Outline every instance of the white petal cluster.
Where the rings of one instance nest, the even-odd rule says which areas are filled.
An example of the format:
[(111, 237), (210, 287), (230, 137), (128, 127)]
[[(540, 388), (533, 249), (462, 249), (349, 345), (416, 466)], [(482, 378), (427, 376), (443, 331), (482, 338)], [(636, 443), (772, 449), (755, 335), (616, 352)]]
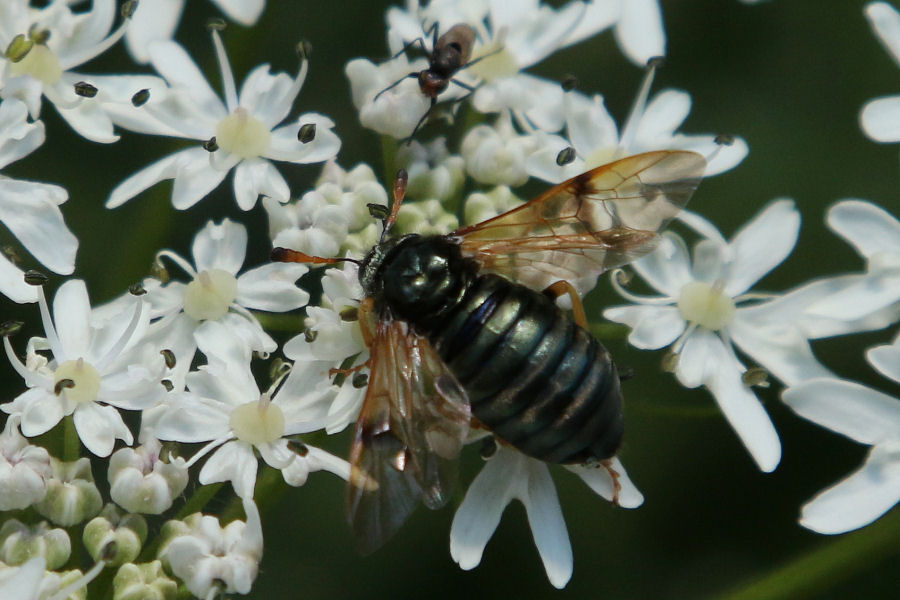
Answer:
[[(880, 517), (900, 501), (900, 398), (879, 391), (854, 382), (835, 378), (815, 378), (786, 389), (782, 396), (785, 403), (801, 416), (870, 448), (867, 458), (860, 469), (820, 493), (803, 506), (799, 524), (820, 533), (829, 534), (844, 533), (867, 525)], [(900, 384), (900, 336), (891, 344), (871, 348), (865, 356), (873, 367), (895, 383)]]
[[(891, 95), (871, 100), (864, 105), (860, 114), (860, 122), (863, 132), (872, 139), (879, 142), (891, 143), (900, 141), (900, 95)], [(887, 2), (871, 2), (866, 5), (864, 12), (870, 24), (879, 40), (894, 60), (900, 66), (900, 12)]]
[(167, 510), (186, 488), (189, 478), (186, 462), (183, 457), (171, 457), (166, 461), (160, 456), (161, 445), (157, 439), (149, 439), (136, 448), (122, 448), (113, 453), (110, 458), (107, 478), (110, 484), (110, 496), (119, 506), (133, 513), (160, 514)]
[[(261, 195), (286, 203), (290, 196), (287, 182), (270, 161), (304, 164), (323, 162), (335, 156), (340, 146), (340, 141), (332, 130), (334, 123), (326, 116), (316, 113), (301, 114), (295, 121), (280, 125), (288, 116), (305, 80), (308, 64), (304, 58), (296, 78), (283, 73), (270, 74), (269, 65), (260, 65), (249, 74), (239, 92), (222, 41), (214, 30), (212, 35), (224, 85), (224, 102), (214, 91), (197, 65), (177, 42), (159, 40), (148, 45), (149, 60), (168, 86), (163, 94), (152, 93), (148, 102), (140, 108), (151, 120), (142, 121), (138, 127), (129, 120), (117, 117), (117, 124), (145, 133), (196, 140), (207, 144), (179, 151), (148, 166), (129, 177), (113, 190), (106, 203), (107, 207), (116, 208), (160, 181), (174, 179), (172, 203), (179, 211), (191, 207), (215, 189), (234, 170), (233, 189), (238, 206), (243, 210), (251, 210)], [(297, 138), (302, 126), (314, 126), (314, 138), (305, 143)]]
[(210, 592), (217, 590), (222, 592), (248, 594), (257, 574), (263, 551), (262, 527), (258, 509), (251, 500), (244, 500), (243, 505), (247, 521), (234, 520), (223, 528), (214, 516), (195, 514), (184, 520), (184, 532), (173, 537), (161, 551), (160, 556), (176, 576), (184, 582), (191, 593), (200, 598), (210, 597)]

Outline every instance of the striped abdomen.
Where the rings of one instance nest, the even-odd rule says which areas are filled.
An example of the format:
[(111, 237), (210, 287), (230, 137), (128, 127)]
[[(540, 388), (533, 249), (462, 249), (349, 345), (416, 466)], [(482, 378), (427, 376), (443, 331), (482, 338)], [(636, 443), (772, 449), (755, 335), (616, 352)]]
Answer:
[(623, 432), (622, 398), (617, 371), (606, 349), (543, 294), (494, 275), (480, 275), (469, 286), (458, 303), (441, 322), (430, 327), (429, 339), (468, 393), (474, 416), (498, 436), (527, 455), (553, 463), (576, 463), (611, 457), (619, 447)]

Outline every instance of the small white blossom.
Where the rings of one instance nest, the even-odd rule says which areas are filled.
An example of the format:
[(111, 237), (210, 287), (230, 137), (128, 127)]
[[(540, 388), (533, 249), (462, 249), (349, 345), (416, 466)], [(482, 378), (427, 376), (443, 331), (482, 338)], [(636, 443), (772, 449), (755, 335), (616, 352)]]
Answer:
[[(454, 517), (450, 534), (450, 552), (454, 560), (465, 570), (473, 569), (480, 563), (485, 546), (495, 530), (506, 506), (513, 500), (520, 500), (525, 508), (532, 534), (550, 583), (557, 588), (563, 588), (571, 577), (573, 569), (573, 554), (553, 481), (546, 463), (526, 456), (502, 445), (497, 445), (497, 450), (470, 486)], [(601, 467), (572, 466), (567, 468), (583, 479), (595, 492), (608, 500), (617, 500), (619, 506), (632, 509), (642, 504), (644, 498), (631, 482), (618, 459), (613, 457), (610, 467), (618, 473), (618, 490), (608, 470)]]
[(43, 499), (47, 490), (47, 479), (51, 477), (50, 455), (44, 448), (28, 444), (26, 439), (20, 434), (18, 426), (19, 418), (9, 416), (3, 431), (0, 435), (0, 511), (23, 509)]
[(113, 453), (110, 459), (107, 479), (110, 485), (110, 497), (120, 506), (133, 513), (160, 514), (172, 506), (173, 502), (185, 489), (189, 480), (188, 471), (184, 457), (171, 457), (164, 461), (160, 455), (161, 443), (154, 438), (150, 438), (137, 448), (122, 448)]
[[(152, 41), (170, 39), (174, 33), (181, 19), (186, 0), (152, 0), (139, 2), (137, 9), (133, 15), (125, 37), (126, 44), (131, 55), (138, 62), (145, 63), (150, 61), (148, 46)], [(244, 26), (251, 26), (257, 22), (265, 6), (265, 0), (211, 0), (228, 18)]]
[[(0, 54), (0, 97), (22, 99), (32, 117), (37, 119), (41, 110), (41, 96), (46, 97), (75, 131), (90, 140), (103, 143), (115, 142), (118, 138), (113, 132), (113, 123), (106, 109), (113, 104), (127, 103), (134, 92), (147, 86), (146, 81), (157, 79), (143, 76), (107, 75), (89, 75), (72, 70), (107, 50), (119, 40), (125, 32), (127, 22), (110, 34), (117, 12), (117, 2), (113, 0), (93, 0), (89, 10), (74, 12), (68, 7), (72, 2), (54, 1), (41, 8), (32, 8), (28, 0), (5, 0), (0, 8), (0, 48), (7, 49), (17, 36), (28, 48), (22, 57)], [(90, 99), (75, 93), (75, 83), (88, 82), (97, 88), (98, 94)]]
[[(154, 433), (161, 439), (192, 443), (210, 442), (188, 462), (188, 467), (210, 451), (216, 450), (207, 460), (198, 478), (202, 484), (229, 480), (240, 498), (252, 498), (257, 472), (256, 452), (272, 467), (283, 471), (286, 482), (305, 480), (304, 467), (320, 466), (343, 477), (349, 477), (349, 466), (342, 460), (307, 446), (299, 454), (291, 449), (287, 437), (322, 429), (323, 417), (320, 410), (309, 411), (308, 406), (318, 406), (318, 397), (323, 394), (328, 401), (333, 395), (327, 377), (321, 376), (328, 368), (323, 365), (319, 372), (307, 373), (301, 389), (296, 385), (287, 386), (273, 395), (270, 391), (260, 393), (250, 368), (250, 351), (229, 339), (234, 335), (219, 323), (211, 323), (198, 337), (201, 349), (208, 358), (208, 364), (187, 375), (187, 385), (190, 391), (170, 394), (164, 413), (155, 424)], [(295, 461), (314, 461), (296, 471)]]
[(476, 224), (499, 215), (524, 203), (506, 186), (499, 186), (486, 193), (476, 191), (466, 199), (464, 206), (464, 224), (469, 225)]
[(420, 199), (436, 199), (442, 201), (452, 201), (458, 194), (465, 183), (464, 160), (461, 156), (449, 154), (446, 144), (446, 138), (439, 137), (427, 144), (422, 144), (414, 140), (409, 144), (400, 147), (397, 157), (397, 162), (405, 165), (408, 173), (407, 198)]
[[(110, 208), (119, 206), (162, 180), (173, 179), (172, 204), (179, 210), (189, 208), (216, 188), (234, 168), (233, 189), (238, 206), (243, 210), (251, 209), (261, 195), (286, 203), (291, 195), (287, 183), (270, 160), (302, 164), (322, 162), (335, 156), (341, 143), (332, 129), (335, 124), (326, 116), (316, 113), (304, 113), (294, 122), (278, 127), (288, 116), (305, 80), (308, 64), (304, 57), (297, 77), (292, 78), (283, 73), (271, 75), (267, 64), (256, 67), (247, 77), (239, 94), (223, 43), (217, 32), (211, 31), (224, 85), (224, 101), (217, 96), (198, 67), (182, 47), (173, 41), (155, 41), (148, 46), (152, 64), (171, 87), (158, 103), (153, 94), (143, 109), (155, 119), (155, 128), (148, 126), (138, 129), (144, 133), (179, 137), (206, 142), (209, 150), (196, 146), (172, 154), (131, 175), (113, 190), (105, 205)], [(306, 144), (298, 140), (298, 132), (303, 125), (315, 125), (315, 137)], [(123, 127), (132, 127), (129, 122), (119, 122)]]
[[(21, 419), (21, 432), (29, 438), (44, 433), (70, 414), (82, 443), (96, 456), (109, 456), (117, 438), (131, 445), (133, 437), (117, 409), (140, 410), (154, 405), (165, 391), (160, 383), (165, 367), (159, 355), (151, 364), (135, 358), (149, 323), (149, 312), (142, 298), (132, 297), (111, 317), (102, 319), (92, 312), (85, 284), (80, 280), (68, 280), (57, 290), (53, 305), (53, 321), (43, 293), (39, 290), (39, 302), (46, 338), (33, 338), (29, 344), (25, 365), (16, 356), (8, 338), (4, 338), (6, 353), (13, 367), (23, 378), (29, 389), (10, 402), (0, 406), (3, 411)], [(52, 355), (50, 360), (36, 351), (49, 349)]]
[(161, 551), (160, 558), (168, 564), (174, 574), (184, 582), (190, 592), (200, 598), (208, 598), (212, 592), (221, 586), (221, 591), (228, 593), (248, 594), (256, 577), (263, 551), (262, 527), (258, 509), (252, 501), (244, 499), (243, 505), (247, 521), (234, 520), (223, 528), (214, 516), (195, 514), (184, 519), (187, 527), (185, 532), (172, 538)]
[[(52, 270), (61, 274), (69, 274), (73, 272), (78, 241), (65, 225), (59, 206), (69, 198), (65, 188), (43, 183), (13, 179), (0, 175), (0, 219), (35, 258)], [(43, 122), (29, 122), (26, 105), (17, 99), (0, 100), (0, 170), (31, 153), (43, 144), (45, 137)], [(37, 300), (37, 293), (34, 287), (25, 283), (22, 270), (0, 252), (0, 292), (16, 302), (32, 302)]]
[[(785, 390), (782, 396), (785, 403), (801, 416), (871, 448), (865, 462), (860, 469), (820, 493), (803, 506), (799, 524), (823, 534), (844, 533), (867, 525), (883, 515), (900, 501), (900, 399), (854, 382), (833, 378), (819, 378), (803, 382)], [(868, 350), (867, 359), (883, 375), (900, 385), (900, 336), (893, 343)]]
[[(645, 281), (662, 295), (655, 297), (641, 297), (626, 291), (613, 279), (619, 293), (636, 305), (610, 308), (603, 312), (606, 318), (629, 325), (632, 330), (628, 339), (631, 344), (641, 349), (656, 349), (670, 346), (677, 357), (675, 373), (681, 385), (692, 388), (704, 385), (713, 394), (725, 416), (761, 469), (767, 472), (774, 470), (780, 459), (781, 451), (779, 439), (770, 419), (752, 391), (741, 381), (746, 369), (734, 352), (733, 344), (787, 384), (793, 384), (807, 378), (831, 374), (814, 358), (801, 323), (793, 322), (776, 296), (750, 293), (749, 289), (792, 252), (799, 232), (800, 216), (791, 200), (779, 200), (770, 204), (727, 243), (710, 223), (691, 213), (682, 216), (707, 237), (696, 245), (691, 263), (684, 241), (669, 232), (655, 251), (632, 265)], [(803, 299), (807, 307), (815, 298), (805, 293)]]
[(176, 358), (175, 377), (178, 388), (193, 359), (197, 346), (196, 338), (212, 323), (224, 324), (235, 334), (231, 339), (254, 351), (273, 352), (278, 347), (249, 310), (284, 312), (302, 307), (309, 299), (308, 293), (294, 284), (308, 269), (303, 264), (270, 262), (240, 273), (246, 256), (248, 234), (244, 225), (225, 219), (219, 225), (211, 221), (195, 235), (192, 247), (193, 265), (174, 252), (164, 251), (159, 254), (179, 266), (192, 279), (188, 284), (173, 280), (165, 284), (150, 277), (143, 282), (151, 308), (150, 315), (154, 321), (150, 329), (159, 346), (172, 350)]
[(457, 217), (448, 211), (444, 205), (437, 199), (431, 199), (422, 201), (404, 202), (398, 214), (396, 223), (397, 231), (402, 232), (412, 232), (422, 235), (445, 235), (458, 228), (459, 223)]
[(845, 278), (846, 284), (838, 291), (810, 306), (807, 311), (809, 316), (849, 321), (860, 319), (882, 312), (893, 313), (895, 319), (900, 315), (900, 243), (900, 221), (885, 210), (869, 202), (851, 199), (838, 202), (829, 209), (827, 219), (829, 227), (848, 242), (866, 262), (867, 272), (863, 275)]
[(0, 564), (0, 597), (19, 600), (42, 600), (42, 581), (46, 572), (46, 560), (41, 556), (32, 558), (22, 565), (17, 567), (12, 567)]

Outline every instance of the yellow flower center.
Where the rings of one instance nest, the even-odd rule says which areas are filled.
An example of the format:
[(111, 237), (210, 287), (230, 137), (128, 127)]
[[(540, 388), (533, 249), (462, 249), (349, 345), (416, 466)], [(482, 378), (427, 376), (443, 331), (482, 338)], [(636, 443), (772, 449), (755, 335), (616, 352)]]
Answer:
[(65, 361), (57, 367), (54, 373), (54, 384), (56, 393), (65, 395), (68, 400), (77, 403), (87, 403), (96, 401), (101, 381), (101, 377), (98, 371), (90, 364), (86, 362), (81, 358), (74, 360)]
[(216, 131), (216, 144), (224, 150), (242, 157), (246, 159), (258, 157), (268, 148), (271, 137), (271, 133), (268, 127), (261, 121), (250, 114), (244, 108), (238, 108), (235, 112), (219, 122)]
[(497, 51), (496, 45), (491, 45), (480, 50), (472, 58), (470, 62), (477, 59), (481, 56), (486, 56), (467, 69), (470, 72), (475, 76), (488, 81), (492, 81), (513, 75), (519, 72), (519, 66), (516, 62), (514, 57), (504, 48)]
[(234, 276), (220, 269), (213, 269), (199, 273), (194, 280), (187, 285), (183, 299), (185, 313), (197, 320), (215, 320), (223, 316), (237, 296), (237, 281)]
[(258, 401), (246, 403), (232, 410), (230, 417), (230, 426), (236, 437), (242, 441), (255, 445), (271, 442), (283, 437), (285, 428), (285, 420), (282, 410), (276, 405), (270, 402), (268, 397), (264, 395)]
[(58, 58), (45, 44), (35, 44), (25, 56), (19, 61), (11, 64), (11, 72), (14, 76), (29, 75), (39, 80), (46, 85), (52, 85), (59, 81), (62, 75), (63, 71)]
[(736, 307), (733, 299), (723, 293), (722, 289), (718, 286), (703, 282), (696, 281), (687, 284), (682, 289), (677, 305), (684, 319), (711, 330), (719, 330), (726, 326), (732, 321)]

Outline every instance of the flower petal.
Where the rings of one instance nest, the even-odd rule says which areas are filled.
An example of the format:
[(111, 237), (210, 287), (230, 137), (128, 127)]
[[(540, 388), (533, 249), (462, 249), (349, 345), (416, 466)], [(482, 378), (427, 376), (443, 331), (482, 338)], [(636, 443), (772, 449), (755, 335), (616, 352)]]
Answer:
[(94, 402), (81, 403), (74, 412), (73, 417), (74, 423), (80, 439), (87, 449), (97, 456), (105, 457), (110, 455), (114, 447), (116, 439), (122, 439), (128, 446), (134, 442), (130, 431), (124, 423), (119, 413), (115, 408), (98, 404)]
[(867, 359), (872, 366), (882, 374), (900, 384), (900, 337), (891, 345), (884, 345), (871, 348), (866, 354)]
[(150, 9), (151, 3), (138, 3), (137, 9), (132, 15), (125, 38), (127, 48), (132, 57), (139, 63), (147, 63), (150, 59), (148, 48), (149, 43), (155, 40), (171, 38), (180, 20), (184, 6), (185, 0), (155, 0)]
[(296, 281), (309, 270), (303, 264), (270, 263), (245, 272), (238, 279), (238, 293), (237, 302), (248, 308), (273, 312), (284, 312), (297, 309), (305, 305), (309, 299), (309, 293), (297, 287)]
[(54, 356), (59, 361), (86, 358), (91, 340), (91, 331), (90, 322), (91, 308), (86, 286), (84, 280), (68, 280), (60, 286), (55, 295), (53, 303), (53, 319), (56, 332), (62, 348), (62, 356)]
[(792, 251), (798, 238), (800, 225), (800, 215), (792, 200), (784, 199), (769, 203), (759, 214), (741, 228), (729, 244), (732, 254), (725, 291), (729, 295), (733, 297), (745, 292), (767, 273), (784, 260)]
[(896, 62), (900, 65), (900, 15), (894, 7), (885, 2), (869, 2), (864, 9), (864, 13), (881, 42), (890, 53)]
[(870, 202), (852, 199), (837, 202), (829, 209), (826, 220), (829, 227), (854, 247), (861, 256), (870, 259), (880, 253), (900, 257), (900, 221), (887, 211)]
[(803, 506), (800, 520), (800, 524), (819, 533), (828, 534), (844, 533), (867, 525), (881, 516), (900, 501), (900, 449), (883, 450), (879, 447), (874, 447), (870, 453), (864, 465), (856, 472), (820, 493)]
[(860, 125), (864, 133), (871, 139), (878, 142), (895, 142), (900, 141), (900, 96), (888, 96), (871, 100), (864, 105), (860, 113)]
[(245, 226), (225, 218), (219, 225), (210, 220), (203, 229), (196, 234), (192, 246), (192, 254), (197, 271), (219, 269), (236, 276), (245, 260), (248, 236)]
[(238, 497), (245, 499), (252, 498), (255, 485), (258, 463), (251, 445), (240, 441), (232, 441), (225, 444), (215, 451), (213, 455), (209, 457), (199, 475), (198, 480), (204, 485), (215, 482), (230, 481)]
[[(604, 468), (566, 465), (566, 468), (577, 475), (596, 493), (608, 501), (613, 501), (615, 494), (615, 484), (608, 470)], [(619, 487), (618, 496), (618, 506), (625, 508), (636, 508), (643, 504), (644, 497), (631, 480), (617, 456), (610, 459), (611, 467), (617, 474)]]
[(521, 499), (525, 507), (532, 533), (550, 583), (558, 589), (563, 588), (571, 578), (573, 567), (573, 553), (555, 487), (546, 464), (535, 459), (527, 459), (528, 481)]
[(666, 39), (658, 0), (630, 0), (622, 3), (622, 13), (614, 30), (617, 43), (627, 58), (639, 66), (644, 66), (650, 58), (665, 55)]
[(864, 444), (875, 444), (886, 439), (897, 439), (900, 435), (900, 401), (885, 394), (854, 382), (831, 378), (817, 378), (792, 386), (783, 392), (782, 399), (794, 412), (807, 419)]
[(66, 226), (59, 205), (69, 199), (66, 190), (58, 186), (41, 183), (4, 178), (0, 178), (0, 219), (35, 258), (55, 272), (62, 274), (69, 274), (73, 273), (78, 240)]
[(286, 181), (270, 161), (259, 159), (243, 160), (236, 168), (233, 182), (235, 197), (240, 208), (245, 211), (252, 209), (256, 204), (260, 196), (272, 198), (280, 202), (287, 202), (290, 198), (290, 191)]
[(684, 330), (687, 324), (676, 306), (648, 306), (623, 306), (608, 308), (603, 311), (603, 316), (607, 319), (628, 325), (631, 329), (628, 338), (629, 343), (639, 349), (658, 349), (668, 346), (678, 338)]

